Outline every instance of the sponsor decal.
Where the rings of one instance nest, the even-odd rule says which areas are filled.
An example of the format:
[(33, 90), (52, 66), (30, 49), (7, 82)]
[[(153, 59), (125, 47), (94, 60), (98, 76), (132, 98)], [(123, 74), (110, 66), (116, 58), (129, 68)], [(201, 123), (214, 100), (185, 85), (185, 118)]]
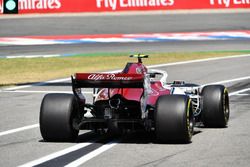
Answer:
[(6, 8), (11, 11), (12, 10), (14, 10), (15, 9), (17, 5), (15, 1), (13, 0), (8, 0), (6, 3)]
[(4, 13), (3, 12), (3, 0), (0, 0), (0, 14)]
[(116, 74), (90, 74), (88, 77), (89, 80), (96, 80), (94, 81), (103, 80), (130, 80), (134, 79), (132, 77), (120, 76), (116, 76)]
[(235, 5), (245, 5), (250, 4), (250, 0), (210, 0), (210, 4), (213, 6), (220, 6), (228, 8)]
[(22, 10), (35, 10), (52, 9), (59, 9), (61, 6), (61, 0), (19, 0), (19, 9)]
[(166, 6), (170, 6), (174, 5), (174, 0), (96, 0), (96, 4), (97, 8), (111, 8), (112, 10), (116, 10), (117, 8), (121, 8), (138, 7), (151, 7)]
[(3, 0), (3, 13), (6, 14), (18, 14), (18, 0)]
[[(76, 12), (105, 12), (128, 11), (137, 11), (158, 10), (165, 10), (192, 9), (212, 9), (235, 8), (250, 8), (250, 0), (190, 0), (76, 0), (72, 1), (66, 0), (18, 0), (19, 11), (18, 12), (19, 14), (32, 13), (64, 13), (71, 12), (69, 13)], [(3, 0), (0, 0), (0, 14), (3, 13)], [(14, 6), (10, 4), (10, 8)]]

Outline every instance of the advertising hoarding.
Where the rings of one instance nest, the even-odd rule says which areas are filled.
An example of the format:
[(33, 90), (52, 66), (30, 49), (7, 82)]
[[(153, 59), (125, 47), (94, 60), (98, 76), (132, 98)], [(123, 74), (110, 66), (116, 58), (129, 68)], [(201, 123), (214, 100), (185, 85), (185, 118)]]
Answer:
[[(68, 0), (18, 0), (19, 12), (20, 14), (31, 13), (66, 13), (89, 12), (105, 12), (128, 11), (135, 11), (158, 10), (171, 10), (192, 9), (221, 9), (244, 8), (250, 8), (250, 0), (190, 0), (76, 0), (72, 1)], [(0, 12), (3, 13), (3, 0), (0, 0)]]

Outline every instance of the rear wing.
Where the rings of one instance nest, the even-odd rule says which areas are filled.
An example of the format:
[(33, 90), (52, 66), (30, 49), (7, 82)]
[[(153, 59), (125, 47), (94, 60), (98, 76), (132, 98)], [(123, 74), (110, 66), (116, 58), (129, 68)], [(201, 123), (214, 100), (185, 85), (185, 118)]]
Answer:
[(72, 77), (72, 86), (75, 88), (144, 88), (144, 75), (142, 74), (133, 74), (113, 73), (76, 73), (74, 77)]

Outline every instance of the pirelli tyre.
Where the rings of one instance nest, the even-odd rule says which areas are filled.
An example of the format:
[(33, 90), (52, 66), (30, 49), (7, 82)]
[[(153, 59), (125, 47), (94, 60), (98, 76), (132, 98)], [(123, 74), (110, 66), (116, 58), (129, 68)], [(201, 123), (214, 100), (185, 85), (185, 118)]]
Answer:
[(182, 95), (165, 95), (159, 97), (156, 104), (155, 119), (155, 129), (157, 141), (161, 143), (167, 143), (171, 142), (182, 143), (190, 143), (193, 134), (194, 126), (194, 118), (192, 108), (191, 100), (188, 96)]
[(205, 126), (205, 127), (222, 128), (226, 127), (228, 124), (229, 117), (230, 113), (229, 104), (229, 97), (227, 89), (222, 85), (208, 85), (203, 88), (201, 93), (202, 99), (202, 120)]
[(74, 128), (73, 124), (77, 122), (78, 114), (78, 107), (76, 98), (73, 95), (69, 94), (49, 94), (45, 95), (42, 101), (40, 111), (40, 128), (41, 134), (44, 140), (50, 142), (74, 142), (77, 137), (79, 132), (80, 131), (75, 128)]

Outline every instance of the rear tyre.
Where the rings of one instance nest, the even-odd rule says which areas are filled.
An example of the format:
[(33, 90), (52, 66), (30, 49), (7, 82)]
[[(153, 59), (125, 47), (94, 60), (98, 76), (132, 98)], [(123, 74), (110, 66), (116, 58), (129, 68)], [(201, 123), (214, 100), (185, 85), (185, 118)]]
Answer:
[(171, 142), (190, 143), (193, 134), (194, 124), (194, 118), (193, 114), (192, 109), (191, 99), (184, 95), (166, 95), (164, 96), (160, 96), (157, 101), (156, 105), (155, 118), (155, 128), (157, 141), (162, 143)]
[(206, 127), (223, 128), (227, 126), (229, 118), (230, 113), (229, 106), (229, 98), (227, 89), (222, 85), (208, 85), (203, 88), (201, 93), (202, 97), (203, 106), (202, 111), (202, 120), (205, 126)]
[(70, 142), (75, 141), (78, 135), (79, 131), (75, 127), (74, 129), (73, 124), (77, 122), (78, 116), (78, 106), (76, 98), (73, 95), (69, 94), (46, 94), (43, 99), (40, 110), (40, 128), (41, 134), (44, 140), (50, 142)]

